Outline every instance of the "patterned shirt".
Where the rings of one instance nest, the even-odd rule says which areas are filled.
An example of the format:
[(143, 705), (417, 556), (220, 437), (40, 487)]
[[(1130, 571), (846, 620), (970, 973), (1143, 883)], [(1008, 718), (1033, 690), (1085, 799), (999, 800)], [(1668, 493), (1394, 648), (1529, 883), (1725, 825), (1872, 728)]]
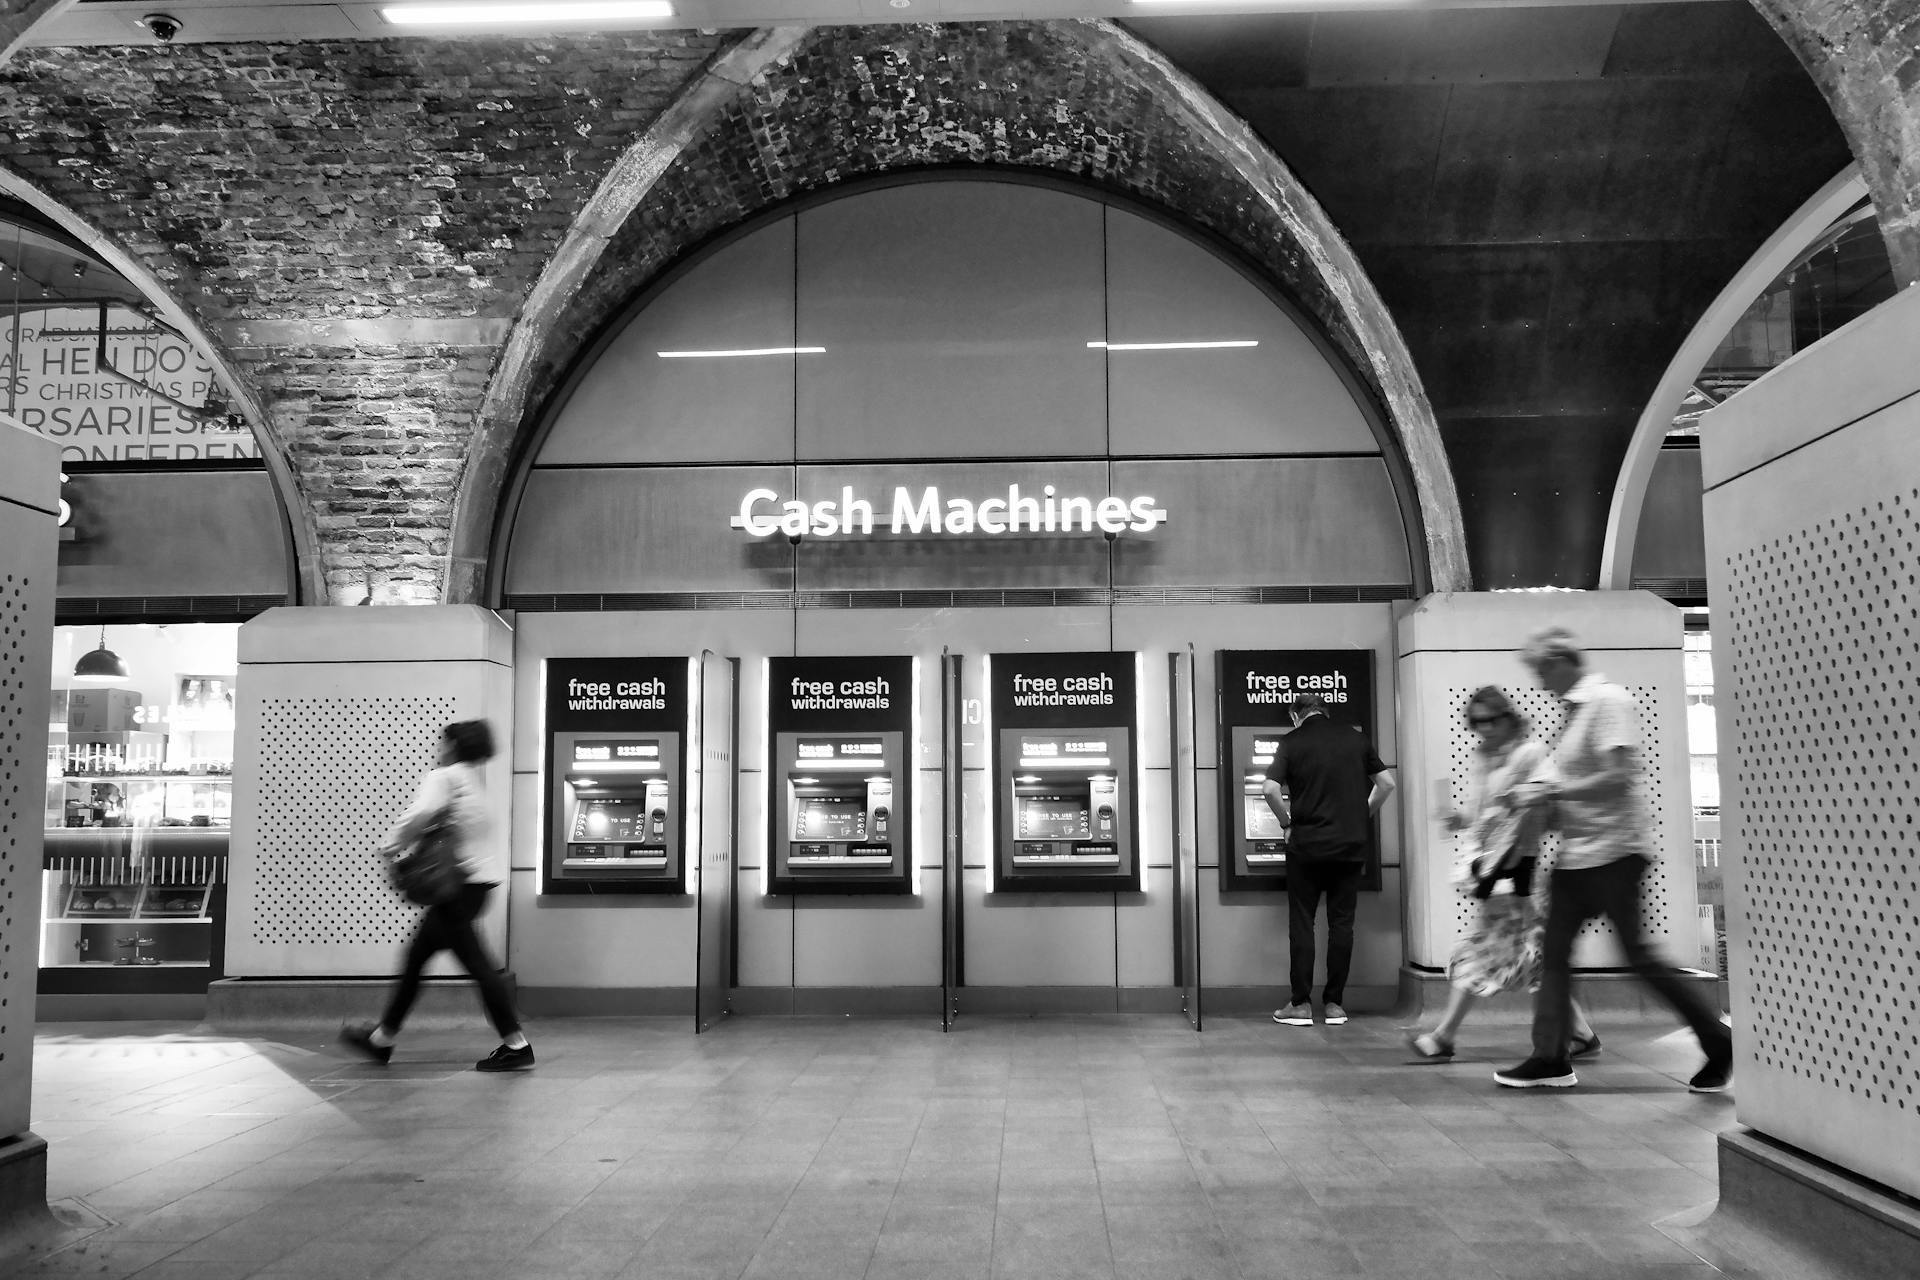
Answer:
[(1644, 808), (1637, 757), (1641, 744), (1637, 707), (1628, 691), (1595, 672), (1588, 672), (1565, 694), (1566, 723), (1552, 751), (1553, 761), (1564, 786), (1576, 787), (1605, 770), (1612, 750), (1625, 747), (1636, 754), (1636, 773), (1625, 796), (1556, 799), (1555, 812), (1560, 834), (1560, 851), (1555, 864), (1557, 870), (1577, 870), (1603, 866), (1634, 854), (1652, 857), (1651, 827)]

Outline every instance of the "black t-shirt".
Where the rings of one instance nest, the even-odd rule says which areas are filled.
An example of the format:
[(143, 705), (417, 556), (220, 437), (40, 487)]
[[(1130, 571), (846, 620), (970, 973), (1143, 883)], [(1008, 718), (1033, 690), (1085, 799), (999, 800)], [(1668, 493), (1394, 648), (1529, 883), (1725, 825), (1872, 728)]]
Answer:
[(1323, 714), (1312, 715), (1280, 741), (1284, 760), (1276, 760), (1272, 773), (1283, 781), (1289, 795), (1292, 818), (1289, 852), (1304, 861), (1364, 861), (1372, 840), (1372, 823), (1367, 801), (1372, 788), (1372, 777), (1386, 770), (1366, 735), (1353, 726), (1336, 724)]

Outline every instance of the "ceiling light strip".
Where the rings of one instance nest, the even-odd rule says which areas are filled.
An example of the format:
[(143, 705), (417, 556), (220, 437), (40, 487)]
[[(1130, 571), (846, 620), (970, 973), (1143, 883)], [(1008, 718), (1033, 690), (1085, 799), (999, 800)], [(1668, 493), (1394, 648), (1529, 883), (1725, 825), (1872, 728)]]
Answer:
[(428, 3), (389, 5), (379, 11), (387, 22), (396, 25), (523, 25), (540, 23), (672, 18), (675, 12), (669, 0), (550, 0), (544, 3)]
[(1104, 349), (1110, 351), (1142, 351), (1250, 348), (1259, 346), (1258, 340), (1238, 340), (1132, 343), (1111, 343), (1097, 340), (1087, 342), (1088, 349)]
[(655, 354), (660, 358), (712, 358), (823, 354), (826, 349), (820, 346), (784, 347), (749, 349), (659, 351)]

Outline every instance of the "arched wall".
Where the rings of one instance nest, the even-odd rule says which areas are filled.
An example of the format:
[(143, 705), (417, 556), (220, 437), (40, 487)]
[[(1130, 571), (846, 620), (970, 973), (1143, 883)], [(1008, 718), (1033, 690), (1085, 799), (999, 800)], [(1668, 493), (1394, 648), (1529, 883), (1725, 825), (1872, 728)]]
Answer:
[(1849, 166), (1804, 203), (1756, 253), (1725, 287), (1692, 328), (1642, 412), (1615, 483), (1602, 558), (1600, 582), (1603, 589), (1630, 590), (1641, 517), (1660, 450), (1692, 382), (1741, 314), (1788, 265), (1867, 191), (1858, 166)]
[(1315, 201), (1251, 131), (1143, 42), (1109, 22), (1078, 21), (1040, 25), (998, 24), (816, 29), (760, 65), (735, 94), (714, 93), (710, 81), (694, 86), (706, 118), (686, 121), (695, 135), (647, 188), (622, 188), (632, 207), (616, 235), (603, 242), (601, 224), (582, 230), (556, 258), (570, 272), (577, 253), (595, 260), (563, 310), (523, 313), (488, 400), (490, 419), (481, 422), (454, 542), (456, 560), (477, 565), (491, 539), (501, 481), (535, 411), (590, 335), (598, 333), (652, 279), (691, 248), (791, 196), (858, 177), (913, 167), (991, 164), (1068, 174), (1132, 196), (1232, 245), (1299, 301), (1362, 376), (1383, 408), (1407, 463), (1433, 587), (1464, 587), (1468, 581), (1463, 532), (1439, 434), (1403, 343), (1360, 266)]
[[(1407, 595), (1422, 552), (1414, 497), (1386, 461), (1398, 445), (1353, 372), (1304, 317), (1225, 251), (1098, 189), (1016, 170), (937, 170), (831, 188), (780, 207), (669, 273), (588, 351), (564, 387), (507, 505), (490, 599), (518, 608), (546, 608), (552, 596), (983, 587), (1220, 590), (1244, 601), (1255, 586), (1276, 598), (1375, 599)], [(752, 486), (816, 498), (850, 484), (873, 499), (883, 525), (893, 484), (1038, 490), (1044, 480), (1071, 492), (1154, 493), (1170, 510), (1167, 526), (1146, 541), (1015, 537), (858, 547), (809, 539), (799, 548), (728, 533), (724, 518)], [(1228, 350), (1104, 351), (1088, 338), (1122, 343), (1237, 339), (1249, 345)], [(655, 350), (782, 349), (795, 344), (816, 353), (659, 359)]]

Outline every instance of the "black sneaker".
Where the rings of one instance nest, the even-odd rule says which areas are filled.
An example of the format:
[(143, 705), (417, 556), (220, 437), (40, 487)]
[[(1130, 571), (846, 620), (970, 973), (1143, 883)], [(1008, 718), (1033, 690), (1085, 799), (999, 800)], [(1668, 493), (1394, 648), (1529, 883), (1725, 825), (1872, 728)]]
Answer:
[(514, 1048), (502, 1044), (488, 1056), (475, 1064), (475, 1070), (482, 1072), (504, 1072), (531, 1069), (535, 1064), (535, 1057), (530, 1045)]
[(1689, 1081), (1689, 1090), (1696, 1093), (1717, 1093), (1726, 1091), (1731, 1087), (1733, 1062), (1730, 1054), (1711, 1056), (1706, 1064)]
[(374, 1043), (371, 1038), (374, 1027), (370, 1026), (352, 1027), (343, 1027), (339, 1034), (340, 1041), (371, 1059), (382, 1064), (388, 1063), (392, 1055), (392, 1045), (382, 1046)]
[(1550, 1062), (1535, 1058), (1530, 1058), (1518, 1066), (1496, 1073), (1494, 1078), (1499, 1085), (1512, 1088), (1568, 1088), (1577, 1084), (1577, 1076), (1566, 1062)]

